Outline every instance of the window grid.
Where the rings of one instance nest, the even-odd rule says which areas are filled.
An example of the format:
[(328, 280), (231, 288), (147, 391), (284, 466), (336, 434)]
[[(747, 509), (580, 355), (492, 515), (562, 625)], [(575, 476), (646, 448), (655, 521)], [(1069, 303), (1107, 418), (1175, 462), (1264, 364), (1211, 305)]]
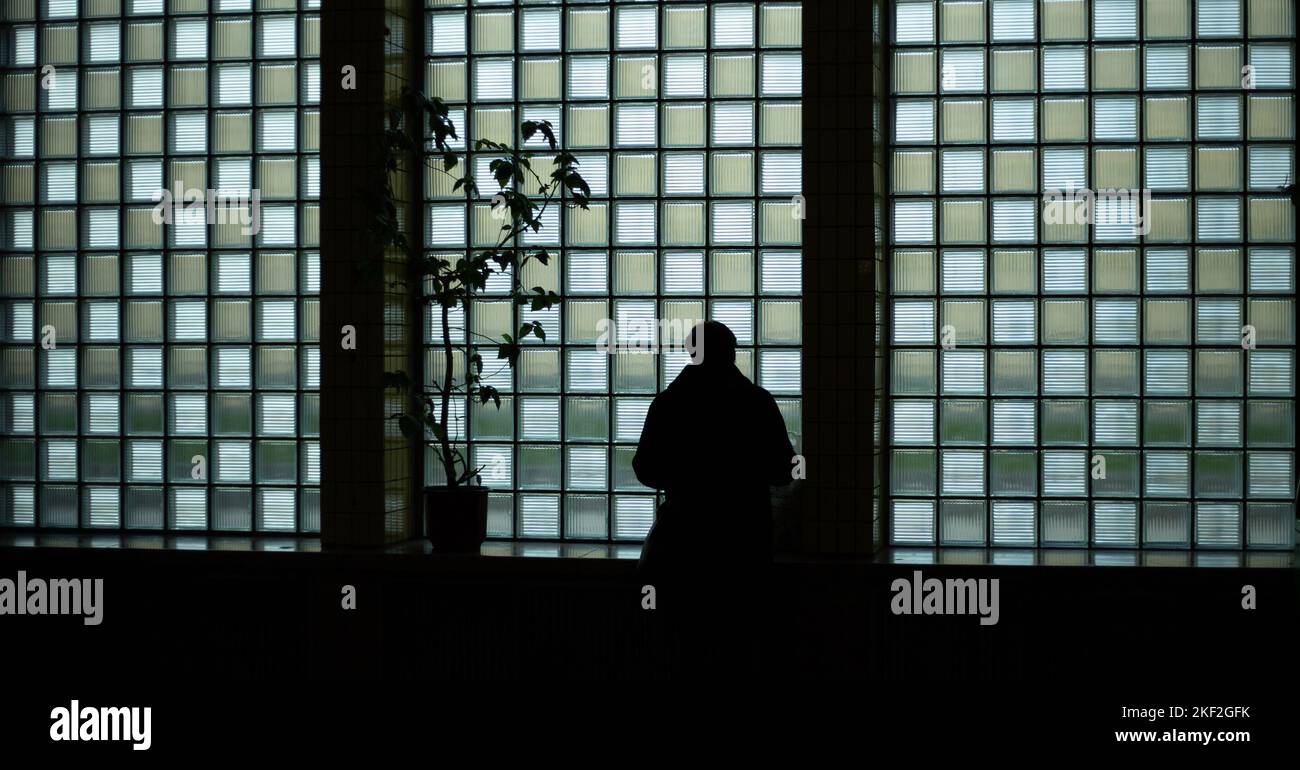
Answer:
[[(0, 522), (13, 526), (258, 531), (319, 531), (318, 158), (319, 15), (300, 12), (293, 1), (218, 0), (210, 13), (206, 2), (127, 0), (43, 7), (38, 19), (31, 4), (10, 4), (5, 30), (3, 477), (5, 482)], [(241, 222), (191, 222), (175, 211), (171, 224), (150, 219), (158, 187), (258, 189), (262, 195), (260, 234), (243, 234)], [(242, 88), (227, 93), (223, 74), (243, 69)], [(45, 64), (53, 64), (55, 81), (48, 91), (38, 86)], [(53, 350), (40, 345), (46, 323), (56, 327)], [(293, 131), (287, 137), (274, 135), (275, 116)], [(71, 190), (57, 189), (46, 180), (72, 178)], [(232, 181), (226, 170), (241, 162), (246, 169)], [(304, 0), (302, 12), (319, 8), (318, 0)]]
[[(552, 539), (642, 539), (654, 518), (655, 496), (635, 480), (630, 463), (649, 400), (677, 374), (657, 355), (633, 353), (610, 356), (598, 349), (600, 319), (614, 319), (614, 330), (631, 318), (659, 320), (709, 317), (729, 323), (741, 339), (737, 365), (774, 393), (796, 443), (799, 432), (799, 199), (799, 3), (593, 2), (541, 3), (520, 2), (439, 3), (429, 13), (427, 93), (448, 101), (461, 136), (516, 142), (519, 119), (551, 119), (565, 148), (581, 158), (579, 170), (594, 187), (590, 215), (572, 211), (547, 223), (540, 241), (552, 247), (552, 268), (531, 270), (523, 284), (551, 288), (565, 298), (546, 324), (547, 343), (531, 340), (515, 371), (494, 382), (502, 391), (502, 409), (473, 407), (467, 416), (471, 464), (485, 467), (483, 484), (502, 491), (491, 494), (489, 528), (491, 536)], [(486, 213), (494, 184), (470, 153), (484, 197), (469, 208), (432, 175), (426, 178), (429, 253), (457, 254), (489, 244), (474, 241), (475, 211), (495, 230)], [(713, 110), (720, 105), (753, 109), (751, 139), (733, 144), (714, 141)], [(492, 286), (471, 308), (469, 328), (496, 336), (540, 315), (504, 308), (500, 322), (490, 327)], [(748, 239), (712, 238), (714, 205), (747, 204), (751, 212), (735, 220)], [(496, 101), (474, 90), (497, 59), (510, 60), (511, 88)], [(749, 187), (726, 195), (712, 166), (738, 157), (748, 161)], [(664, 220), (671, 206), (696, 206), (695, 238), (678, 238)], [(432, 312), (426, 321), (425, 382), (440, 375), (442, 357), (434, 342), (441, 324)], [(764, 149), (793, 165), (776, 190), (762, 189)], [(688, 109), (699, 111), (698, 136), (672, 131), (664, 123)], [(619, 241), (636, 213), (649, 214), (654, 228), (645, 238)], [(764, 56), (788, 79), (764, 91)], [(697, 168), (694, 184), (664, 189), (687, 164)], [(745, 68), (724, 78), (713, 65), (732, 54)], [(484, 31), (508, 16), (510, 29), (494, 47)], [(701, 59), (697, 77), (668, 83), (692, 58)], [(439, 484), (441, 470), (431, 449), (426, 455), (426, 477)], [(750, 29), (717, 24), (732, 13), (751, 19)], [(637, 108), (652, 110), (652, 122), (630, 119)], [(495, 370), (490, 346), (483, 353), (486, 376)], [(725, 45), (727, 30), (740, 30), (736, 45)], [(685, 34), (696, 38), (681, 46), (667, 36)], [(779, 368), (781, 355), (793, 356), (793, 370)], [(641, 141), (620, 142), (620, 114), (628, 136)], [(776, 107), (765, 125), (763, 106)], [(599, 123), (581, 123), (589, 111)]]
[[(986, 2), (898, 2), (892, 33), (891, 295), (890, 425), (893, 544), (1138, 547), (1292, 547), (1294, 512), (1294, 220), (1274, 164), (1294, 170), (1294, 10), (1284, 3), (1201, 0), (1199, 17), (1188, 2), (1150, 3), (1132, 0), (994, 0)], [(1152, 187), (1152, 233), (1114, 237), (1104, 222), (1071, 228), (1042, 221), (1042, 194), (1071, 186), (1092, 189)], [(1169, 186), (1161, 175), (1171, 148), (1187, 153), (1186, 184)], [(1223, 97), (1236, 98), (1237, 134), (1224, 132), (1209, 120)], [(1149, 56), (1185, 49), (1186, 69), (1148, 67)], [(1215, 208), (1237, 208), (1236, 229), (1214, 230)], [(1250, 60), (1260, 65), (1254, 90), (1242, 90), (1240, 66)], [(1216, 8), (1239, 9), (1240, 31), (1208, 16)], [(1164, 384), (1177, 371), (1165, 362), (1186, 356), (1186, 386)], [(1227, 173), (1210, 171), (1235, 152), (1235, 183), (1214, 184)], [(998, 120), (998, 103), (1026, 105), (1027, 117)], [(1160, 110), (1183, 101), (1183, 126), (1160, 120)], [(1005, 215), (1012, 201), (1024, 201), (1030, 216), (1024, 225)], [(1257, 329), (1256, 349), (1243, 349), (1240, 326), (1249, 323)], [(1055, 119), (1070, 101), (1083, 111), (1077, 121)], [(946, 125), (946, 111), (963, 109), (979, 114)], [(1233, 376), (1216, 378), (1215, 359), (1228, 359)], [(1092, 460), (1106, 458), (1106, 479), (1094, 478)], [(956, 332), (955, 347), (942, 345), (945, 323)], [(1072, 368), (1082, 371), (1079, 387), (1065, 389)], [(1132, 124), (1125, 128), (1120, 103), (1132, 105)], [(1235, 426), (1236, 437), (1219, 435), (1220, 426)], [(1272, 126), (1266, 109), (1281, 104)], [(1164, 320), (1180, 308), (1183, 321)]]

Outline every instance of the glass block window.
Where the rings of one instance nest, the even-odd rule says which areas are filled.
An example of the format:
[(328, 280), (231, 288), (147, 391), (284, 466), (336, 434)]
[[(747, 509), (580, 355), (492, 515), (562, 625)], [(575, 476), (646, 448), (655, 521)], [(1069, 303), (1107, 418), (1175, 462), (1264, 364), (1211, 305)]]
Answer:
[(898, 0), (892, 21), (889, 382), (890, 506), (895, 544), (1205, 548), (1288, 548), (1293, 546), (1295, 470), (1295, 209), (1283, 190), (1295, 177), (1295, 3), (1286, 0)]
[[(697, 320), (722, 320), (738, 335), (738, 367), (776, 397), (797, 447), (800, 430), (801, 256), (801, 5), (789, 2), (428, 2), (426, 92), (447, 102), (463, 140), (491, 139), (517, 145), (520, 120), (549, 120), (593, 190), (591, 209), (558, 211), (527, 243), (547, 246), (555, 257), (549, 266), (531, 265), (523, 284), (555, 290), (565, 301), (543, 315), (513, 308), (502, 288), (490, 286), (451, 322), (456, 339), (494, 337), (536, 319), (546, 327), (546, 343), (531, 339), (516, 369), (500, 368), (486, 380), (503, 391), (502, 408), (459, 405), (453, 431), (492, 493), (489, 526), (492, 536), (557, 539), (642, 539), (653, 521), (657, 499), (634, 478), (631, 462), (650, 401), (688, 362), (685, 352), (616, 352), (604, 343), (651, 343), (661, 331), (673, 342)], [(468, 206), (439, 173), (426, 178), (425, 248), (432, 254), (452, 256), (493, 245), (500, 224), (491, 218), (489, 156), (470, 155), (484, 198)], [(425, 377), (442, 369), (441, 351), (427, 347)], [(440, 338), (441, 318), (427, 315), (426, 343)], [(430, 451), (425, 478), (440, 483), (441, 469)], [(494, 352), (480, 350), (491, 375)]]
[(318, 242), (319, 0), (17, 0), (5, 3), (0, 52), (3, 76), (0, 155), (0, 523), (13, 526), (162, 530), (311, 532), (319, 530), (319, 277)]

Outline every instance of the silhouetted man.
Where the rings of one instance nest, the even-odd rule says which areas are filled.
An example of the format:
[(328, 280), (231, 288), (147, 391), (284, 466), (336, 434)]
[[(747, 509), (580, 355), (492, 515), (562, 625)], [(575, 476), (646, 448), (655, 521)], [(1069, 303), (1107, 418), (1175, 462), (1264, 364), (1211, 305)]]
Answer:
[(707, 632), (719, 630), (715, 621), (728, 616), (728, 608), (744, 614), (754, 609), (745, 603), (756, 600), (772, 558), (771, 486), (791, 483), (794, 453), (782, 417), (772, 395), (746, 378), (735, 365), (736, 337), (724, 324), (711, 321), (694, 326), (687, 341), (693, 360), (651, 404), (632, 465), (637, 477), (644, 485), (665, 491), (666, 498), (644, 548), (641, 567), (644, 581), (666, 589), (658, 603), (667, 610), (680, 609), (696, 629)]

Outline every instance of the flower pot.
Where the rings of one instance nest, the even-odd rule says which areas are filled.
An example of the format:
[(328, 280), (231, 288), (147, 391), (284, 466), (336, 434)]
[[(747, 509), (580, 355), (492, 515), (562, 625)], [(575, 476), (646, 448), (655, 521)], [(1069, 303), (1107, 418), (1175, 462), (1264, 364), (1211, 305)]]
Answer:
[(453, 487), (439, 486), (426, 487), (424, 491), (424, 514), (426, 535), (436, 553), (477, 553), (486, 537), (487, 512), (489, 491), (486, 487), (470, 485)]

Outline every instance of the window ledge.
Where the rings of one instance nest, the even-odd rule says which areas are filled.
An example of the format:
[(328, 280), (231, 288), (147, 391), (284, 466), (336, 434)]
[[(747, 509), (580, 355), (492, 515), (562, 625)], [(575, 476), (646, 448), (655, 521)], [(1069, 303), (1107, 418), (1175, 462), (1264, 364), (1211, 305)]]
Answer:
[[(139, 552), (315, 555), (320, 558), (353, 558), (405, 565), (485, 565), (498, 561), (616, 562), (634, 564), (641, 554), (641, 543), (558, 542), (519, 540), (488, 540), (477, 554), (435, 554), (427, 540), (414, 539), (376, 549), (323, 547), (318, 537), (231, 534), (223, 535), (159, 533), (12, 531), (0, 533), (0, 550)], [(1066, 549), (1062, 548), (900, 547), (885, 548), (872, 556), (831, 556), (777, 555), (776, 564), (834, 565), (867, 564), (898, 566), (981, 567), (1004, 567), (1293, 569), (1297, 566), (1296, 551)], [(626, 567), (610, 567), (621, 572)]]

